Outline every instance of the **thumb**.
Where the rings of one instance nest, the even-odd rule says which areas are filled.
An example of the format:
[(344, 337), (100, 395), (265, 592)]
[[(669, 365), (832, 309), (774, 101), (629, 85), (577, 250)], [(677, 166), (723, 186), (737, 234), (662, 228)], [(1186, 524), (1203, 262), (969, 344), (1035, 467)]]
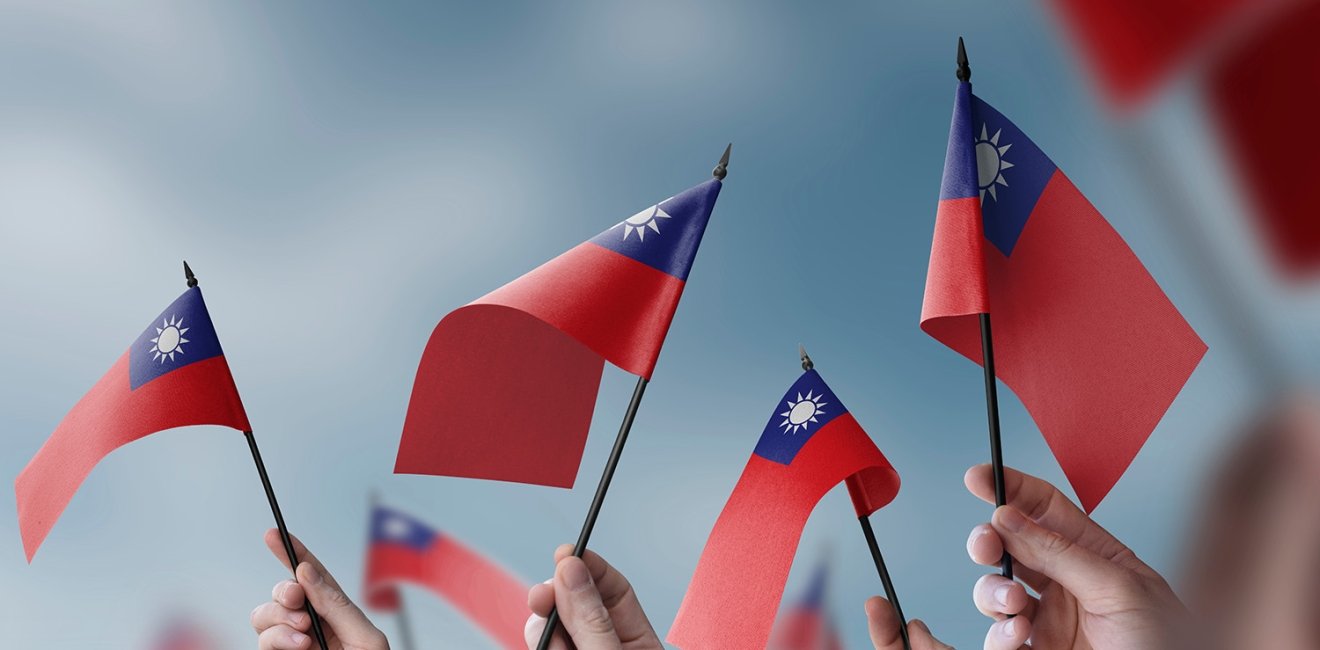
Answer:
[(334, 631), (341, 641), (348, 643), (359, 643), (367, 641), (370, 634), (378, 632), (362, 612), (341, 589), (335, 581), (309, 562), (301, 562), (295, 573), (298, 583), (302, 586), (307, 598), (320, 616), (325, 626)]
[(555, 575), (555, 588), (556, 606), (564, 626), (578, 650), (618, 650), (621, 646), (614, 624), (585, 563), (577, 557), (569, 556), (558, 562)]
[(1005, 549), (1015, 560), (1057, 582), (1075, 596), (1088, 611), (1099, 614), (1110, 608), (1123, 608), (1138, 598), (1140, 586), (1136, 575), (1127, 567), (1118, 562), (1105, 559), (1066, 536), (1042, 526), (1011, 506), (1002, 506), (995, 511), (991, 523), (1003, 541)]

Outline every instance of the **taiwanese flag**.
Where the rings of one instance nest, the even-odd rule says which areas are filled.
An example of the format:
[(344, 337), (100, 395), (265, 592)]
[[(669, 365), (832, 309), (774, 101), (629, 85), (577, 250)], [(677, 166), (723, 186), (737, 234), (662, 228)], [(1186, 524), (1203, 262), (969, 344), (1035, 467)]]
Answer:
[(367, 606), (380, 610), (395, 611), (400, 607), (399, 583), (411, 583), (431, 590), (454, 606), (505, 649), (525, 650), (524, 627), (531, 613), (527, 605), (528, 587), (498, 565), (448, 536), (441, 534), (415, 519), (395, 510), (377, 506), (371, 514), (371, 534), (368, 552), (365, 585)]
[(978, 313), (992, 313), (996, 375), (1018, 395), (1034, 419), (1088, 513), (1102, 500), (1131, 462), (1207, 350), (1205, 346), (1123, 240), (1071, 182), (1020, 129), (973, 93), (965, 81), (957, 91), (921, 319), (922, 330), (977, 363), (982, 361)]
[(825, 594), (828, 570), (823, 561), (815, 570), (804, 598), (793, 606), (779, 621), (768, 650), (843, 650), (843, 644), (838, 632), (824, 607)]
[(721, 187), (721, 181), (713, 179), (645, 209), (495, 291), (447, 315), (435, 329), (423, 353), (406, 416), (395, 469), (397, 473), (445, 475), (572, 487), (578, 470), (605, 361), (649, 380)]
[(1283, 4), (1285, 0), (1048, 0), (1086, 59), (1110, 101), (1117, 106), (1128, 106), (1138, 103), (1153, 94), (1166, 78), (1209, 45), (1213, 44), (1242, 22), (1245, 17), (1264, 6)]
[(1210, 68), (1206, 90), (1211, 110), (1224, 134), (1228, 156), (1238, 174), (1278, 268), (1294, 276), (1309, 276), (1320, 267), (1320, 220), (1316, 216), (1315, 183), (1320, 174), (1320, 160), (1310, 150), (1308, 127), (1320, 96), (1313, 78), (1298, 72), (1309, 67), (1314, 58), (1313, 36), (1320, 28), (1320, 2), (1308, 0), (1288, 10), (1225, 53)]
[(713, 649), (765, 649), (804, 525), (818, 501), (835, 486), (846, 481), (858, 516), (866, 516), (893, 500), (899, 488), (899, 478), (892, 466), (815, 370), (807, 371), (796, 381), (773, 412), (748, 463), (712, 531), (667, 641), (686, 650)]
[(251, 428), (199, 288), (191, 287), (154, 319), (121, 357), (66, 416), (15, 481), (18, 516), (25, 551), (29, 562), (81, 483), (100, 460), (119, 447), (161, 430), (193, 425), (218, 425), (246, 431)]

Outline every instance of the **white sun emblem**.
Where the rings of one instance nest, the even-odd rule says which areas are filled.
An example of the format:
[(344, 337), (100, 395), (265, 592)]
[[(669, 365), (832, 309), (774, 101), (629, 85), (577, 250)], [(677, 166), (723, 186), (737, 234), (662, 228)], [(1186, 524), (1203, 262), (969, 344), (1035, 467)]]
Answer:
[(789, 410), (778, 415), (786, 418), (779, 426), (784, 427), (784, 433), (792, 432), (796, 434), (799, 428), (805, 430), (809, 423), (818, 423), (816, 416), (825, 414), (823, 407), (829, 403), (820, 401), (825, 395), (814, 395), (813, 391), (809, 391), (805, 397), (799, 392), (795, 400), (786, 401)]
[(384, 523), (384, 531), (388, 537), (395, 538), (406, 538), (412, 530), (412, 525), (407, 521), (398, 517), (390, 517)]
[(158, 360), (163, 364), (166, 359), (173, 362), (175, 353), (184, 354), (182, 345), (191, 342), (182, 336), (191, 328), (183, 327), (183, 320), (172, 316), (163, 320), (162, 326), (156, 328), (158, 336), (149, 340), (154, 344), (150, 351), (154, 353), (153, 360)]
[(627, 240), (631, 234), (635, 231), (639, 241), (644, 241), (645, 233), (648, 228), (658, 234), (661, 232), (658, 223), (658, 219), (668, 219), (672, 217), (657, 205), (641, 211), (616, 225), (615, 227), (623, 226), (623, 239)]
[(982, 204), (988, 190), (990, 197), (997, 201), (996, 185), (1008, 186), (1003, 174), (1005, 170), (1014, 167), (1013, 163), (1006, 161), (1003, 157), (1012, 145), (1011, 143), (1000, 146), (999, 141), (1002, 129), (996, 131), (995, 135), (988, 137), (988, 128), (984, 125), (980, 136), (974, 143), (978, 172), (978, 183)]

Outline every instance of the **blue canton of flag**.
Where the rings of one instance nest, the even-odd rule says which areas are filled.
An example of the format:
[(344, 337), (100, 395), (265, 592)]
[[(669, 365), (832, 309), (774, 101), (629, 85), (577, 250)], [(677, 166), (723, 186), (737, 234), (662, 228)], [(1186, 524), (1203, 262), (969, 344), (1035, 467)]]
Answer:
[(130, 387), (135, 389), (165, 374), (196, 362), (223, 355), (219, 341), (199, 288), (193, 287), (183, 293), (153, 321), (131, 346), (129, 363)]
[(1011, 254), (1046, 185), (1057, 169), (1053, 162), (1016, 126), (995, 109), (978, 97), (972, 96), (971, 125), (984, 229), (987, 239), (1007, 257)]
[(372, 543), (387, 543), (403, 545), (419, 551), (425, 550), (433, 544), (439, 533), (411, 516), (388, 508), (376, 507), (372, 512), (371, 539)]
[(804, 373), (790, 388), (768, 422), (754, 451), (756, 455), (781, 464), (788, 465), (812, 436), (832, 420), (847, 411), (814, 369)]
[(638, 213), (591, 239), (592, 243), (614, 251), (682, 280), (687, 278), (721, 187), (720, 181), (712, 179)]

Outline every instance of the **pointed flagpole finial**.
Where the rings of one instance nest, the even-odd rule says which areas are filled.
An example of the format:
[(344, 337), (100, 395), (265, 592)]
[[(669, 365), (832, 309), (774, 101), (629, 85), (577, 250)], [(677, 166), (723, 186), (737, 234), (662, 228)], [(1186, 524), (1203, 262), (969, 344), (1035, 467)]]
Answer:
[(722, 181), (726, 176), (730, 157), (732, 144), (730, 143), (726, 148), (719, 162), (712, 172), (715, 179)]
[(804, 371), (809, 371), (814, 368), (814, 364), (808, 355), (803, 345), (799, 343), (799, 353), (802, 367)]
[(198, 285), (198, 281), (186, 260), (183, 263), (186, 281), (188, 288), (193, 288)]
[(971, 71), (963, 39), (960, 35), (958, 42), (958, 48), (957, 61), (958, 67), (956, 73), (957, 78), (962, 82), (970, 82), (971, 76)]

